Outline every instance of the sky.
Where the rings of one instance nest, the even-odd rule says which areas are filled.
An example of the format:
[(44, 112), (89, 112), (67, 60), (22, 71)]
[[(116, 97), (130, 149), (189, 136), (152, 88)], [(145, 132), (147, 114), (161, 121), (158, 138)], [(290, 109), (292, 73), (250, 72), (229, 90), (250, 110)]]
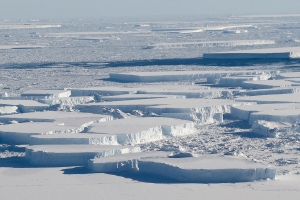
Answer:
[(0, 20), (40, 19), (94, 19), (106, 17), (113, 17), (117, 18), (124, 17), (169, 16), (184, 15), (215, 15), (232, 14), (236, 15), (245, 14), (271, 14), (294, 13), (300, 13), (300, 0), (0, 0)]

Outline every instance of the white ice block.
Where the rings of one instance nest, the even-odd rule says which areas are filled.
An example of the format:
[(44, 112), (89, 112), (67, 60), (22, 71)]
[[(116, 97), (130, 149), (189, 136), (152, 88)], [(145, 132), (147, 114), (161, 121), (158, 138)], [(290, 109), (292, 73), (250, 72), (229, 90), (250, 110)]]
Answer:
[(142, 118), (129, 118), (110, 121), (104, 123), (91, 125), (88, 130), (86, 134), (99, 134), (104, 137), (108, 137), (113, 135), (117, 135), (117, 140), (119, 144), (138, 144), (156, 141), (163, 139), (166, 136), (172, 136), (187, 135), (195, 133), (194, 123), (190, 121), (169, 118), (155, 117), (144, 117)]
[(138, 162), (139, 172), (148, 173), (174, 179), (178, 181), (184, 182), (201, 183), (225, 183), (246, 182), (258, 180), (275, 179), (276, 173), (276, 169), (270, 167), (259, 163), (256, 163), (241, 159), (235, 158), (224, 157), (214, 156), (201, 156), (197, 157), (177, 158), (149, 158), (139, 159)]
[(219, 85), (225, 87), (243, 87), (243, 83), (246, 81), (251, 81), (268, 80), (271, 76), (271, 74), (263, 74), (261, 75), (247, 76), (243, 76), (225, 77), (221, 77), (220, 80)]
[(275, 110), (294, 109), (300, 109), (300, 104), (294, 103), (282, 103), (280, 104), (266, 104), (248, 105), (244, 105), (231, 107), (231, 115), (236, 118), (239, 119), (248, 121), (251, 113), (264, 111), (271, 110)]
[(18, 107), (16, 106), (0, 106), (0, 115), (9, 114), (14, 114), (19, 112)]
[(30, 145), (73, 145), (77, 144), (94, 145), (119, 145), (116, 135), (108, 135), (81, 133), (66, 133), (64, 134), (58, 134), (38, 135), (30, 135), (29, 142)]
[(91, 87), (89, 88), (75, 88), (71, 89), (70, 88), (72, 97), (77, 96), (91, 96), (97, 94), (97, 95), (106, 96), (110, 96), (126, 94), (131, 94), (136, 93), (136, 89), (135, 88), (117, 87)]
[(243, 71), (178, 71), (156, 72), (143, 72), (121, 73), (113, 73), (109, 74), (111, 80), (112, 79), (117, 81), (126, 82), (155, 82), (178, 81), (182, 81), (186, 80), (190, 81), (202, 79), (207, 79), (207, 82), (212, 83), (216, 82), (217, 79), (218, 81), (221, 77), (236, 76), (252, 75), (265, 74), (273, 74), (273, 73), (277, 74), (279, 72), (266, 70), (259, 71), (255, 71), (245, 70)]
[(182, 95), (186, 97), (187, 98), (213, 98), (228, 97), (233, 96), (240, 93), (241, 90), (220, 89), (213, 88), (198, 88), (200, 89), (188, 90), (181, 89), (179, 90), (167, 90), (163, 89), (159, 90), (139, 90), (138, 93), (141, 94), (147, 94), (174, 95)]
[(296, 58), (300, 58), (300, 47), (283, 47), (285, 48), (280, 48), (260, 49), (245, 50), (235, 51), (222, 52), (212, 53), (204, 53), (203, 56), (204, 59), (285, 59)]
[(255, 102), (258, 104), (266, 104), (285, 103), (300, 103), (300, 93), (293, 93), (289, 94), (278, 94), (266, 95), (250, 96), (246, 96), (235, 98), (235, 101), (238, 102)]
[(288, 109), (284, 110), (272, 110), (264, 111), (253, 113), (250, 114), (249, 123), (251, 126), (255, 121), (262, 120), (276, 122), (286, 122), (294, 124), (294, 123), (298, 123), (300, 120), (300, 109)]
[(141, 151), (140, 147), (129, 146), (113, 145), (54, 145), (38, 145), (34, 146), (27, 146), (25, 151), (26, 155), (26, 159), (34, 165), (51, 167), (54, 166), (80, 166), (88, 164), (88, 160), (96, 158), (104, 157), (118, 154), (135, 153)]
[(34, 90), (30, 91), (27, 91), (21, 94), (21, 97), (24, 99), (31, 99), (35, 100), (42, 99), (56, 98), (60, 98), (69, 97), (71, 95), (71, 91), (67, 90)]
[(172, 95), (154, 94), (125, 94), (125, 95), (107, 96), (102, 96), (100, 99), (104, 101), (118, 101), (135, 100), (151, 99), (168, 98), (185, 98), (185, 96), (181, 95)]
[(275, 41), (269, 40), (231, 40), (229, 41), (210, 41), (196, 42), (192, 42), (164, 43), (157, 43), (150, 45), (149, 45), (145, 48), (150, 49), (160, 49), (177, 48), (204, 47), (221, 47), (226, 46), (224, 47), (233, 46), (247, 46), (258, 45), (271, 44), (275, 44)]
[(75, 120), (75, 122), (77, 118), (79, 120), (94, 121), (106, 121), (114, 119), (110, 116), (106, 115), (100, 115), (88, 113), (71, 112), (53, 111), (48, 111), (46, 112), (34, 112), (30, 113), (14, 114), (10, 115), (0, 116), (0, 122), (5, 123), (10, 123), (10, 121), (25, 122), (56, 122), (63, 123), (66, 121), (71, 120)]
[(281, 80), (262, 80), (260, 81), (244, 81), (241, 86), (246, 89), (265, 89), (281, 87), (289, 87), (298, 85), (289, 81)]
[[(82, 132), (86, 128), (92, 124), (111, 119), (110, 117), (106, 116), (102, 116), (98, 115), (98, 117), (94, 116), (89, 118), (68, 118), (56, 119), (52, 122), (38, 122), (20, 123), (14, 124), (2, 125), (0, 131), (0, 137), (1, 141), (6, 143), (13, 144), (26, 144), (30, 143), (30, 136), (35, 135), (50, 135), (76, 133)], [(73, 138), (71, 137), (70, 141)]]
[(277, 79), (284, 79), (295, 78), (299, 78), (300, 76), (300, 72), (284, 72), (286, 73), (281, 73), (276, 76)]
[(242, 91), (239, 93), (240, 95), (253, 96), (264, 95), (281, 94), (287, 94), (296, 93), (300, 93), (300, 87), (282, 87), (278, 88), (279, 87), (275, 88), (265, 89), (254, 90), (250, 90)]
[(292, 124), (288, 123), (280, 122), (270, 122), (262, 120), (257, 120), (259, 121), (255, 121), (252, 126), (252, 132), (263, 136), (265, 137), (269, 137), (274, 138), (280, 136), (281, 134), (285, 134), (289, 132), (291, 130)]
[(169, 152), (155, 151), (153, 152), (146, 152), (127, 154), (123, 154), (115, 155), (107, 157), (91, 159), (88, 163), (88, 167), (92, 172), (97, 173), (107, 173), (126, 172), (135, 171), (135, 172), (139, 170), (138, 161), (140, 158), (166, 157), (170, 154)]
[(36, 111), (43, 111), (48, 109), (49, 107), (49, 105), (37, 102), (38, 101), (30, 100), (20, 100), (8, 99), (2, 100), (1, 98), (0, 103), (0, 107), (7, 106), (14, 106), (18, 107), (19, 112), (24, 113)]

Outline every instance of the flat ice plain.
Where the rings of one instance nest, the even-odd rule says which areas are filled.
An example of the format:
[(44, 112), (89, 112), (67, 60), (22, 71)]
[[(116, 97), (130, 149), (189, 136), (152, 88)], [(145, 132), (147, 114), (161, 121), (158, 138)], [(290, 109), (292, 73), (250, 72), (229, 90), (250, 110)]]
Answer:
[(169, 22), (161, 19), (141, 23), (137, 21), (94, 21), (68, 20), (61, 22), (31, 22), (27, 23), (0, 21), (0, 28), (4, 35), (0, 39), (0, 68), (0, 196), (6, 199), (150, 199), (202, 199), (239, 199), (242, 194), (244, 199), (297, 199), (300, 193), (299, 164), (300, 121), (299, 15), (284, 17), (278, 15), (276, 19), (263, 16), (258, 24), (259, 17), (190, 20)]

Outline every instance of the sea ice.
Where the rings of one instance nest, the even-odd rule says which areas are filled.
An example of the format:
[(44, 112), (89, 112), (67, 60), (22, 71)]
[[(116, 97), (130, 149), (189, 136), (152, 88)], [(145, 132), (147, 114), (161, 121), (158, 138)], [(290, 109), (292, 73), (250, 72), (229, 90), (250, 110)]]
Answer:
[(113, 145), (36, 145), (32, 146), (26, 146), (26, 157), (33, 165), (42, 166), (72, 166), (87, 165), (90, 159), (109, 156), (117, 154), (135, 153), (141, 151), (140, 147), (129, 146)]
[(88, 103), (94, 101), (94, 97), (92, 96), (85, 96), (81, 97), (77, 96), (79, 97), (69, 97), (55, 98), (43, 99), (39, 99), (39, 102), (44, 103), (50, 105), (67, 105), (71, 106), (75, 105)]
[(21, 97), (24, 99), (31, 99), (35, 100), (42, 99), (56, 98), (60, 98), (69, 97), (71, 95), (71, 91), (67, 90), (35, 90), (31, 91), (27, 91), (21, 94)]
[(125, 82), (156, 82), (179, 81), (193, 81), (201, 79), (207, 79), (208, 84), (209, 83), (214, 83), (220, 79), (221, 77), (236, 76), (252, 75), (267, 74), (279, 73), (279, 72), (267, 70), (257, 71), (250, 71), (244, 70), (246, 71), (178, 71), (156, 72), (143, 72), (121, 73), (113, 73), (109, 74), (110, 78), (111, 79), (116, 81)]
[(235, 117), (235, 118), (248, 121), (251, 113), (264, 111), (273, 110), (281, 110), (288, 109), (286, 110), (293, 109), (300, 109), (300, 104), (296, 103), (283, 103), (277, 104), (273, 103), (275, 104), (265, 104), (249, 105), (245, 105), (235, 106), (231, 107), (231, 116)]
[(274, 138), (279, 136), (282, 134), (286, 134), (290, 131), (292, 130), (292, 124), (288, 123), (280, 122), (270, 122), (262, 120), (254, 121), (254, 122), (252, 126), (252, 132), (263, 136), (265, 137), (269, 137)]
[(49, 109), (49, 105), (37, 102), (38, 101), (30, 100), (22, 100), (4, 99), (5, 100), (0, 99), (0, 107), (4, 107), (8, 106), (13, 108), (11, 109), (15, 109), (15, 107), (17, 107), (19, 112), (22, 113), (32, 112), (37, 111), (43, 111)]
[(142, 172), (158, 175), (174, 179), (178, 181), (186, 182), (203, 183), (225, 183), (246, 182), (258, 180), (275, 179), (276, 173), (276, 169), (270, 167), (259, 163), (256, 163), (245, 160), (235, 158), (212, 156), (201, 156), (197, 157), (177, 158), (148, 158), (140, 159), (138, 162), (139, 171)]
[(285, 48), (281, 48), (261, 49), (246, 50), (234, 51), (223, 52), (211, 53), (204, 53), (203, 56), (204, 59), (285, 59), (296, 58), (300, 58), (300, 48), (298, 47), (283, 47)]
[(94, 124), (90, 126), (88, 130), (85, 134), (97, 134), (102, 135), (103, 138), (114, 136), (116, 135), (119, 144), (138, 144), (156, 141), (162, 139), (166, 136), (178, 136), (187, 135), (195, 133), (194, 123), (190, 121), (169, 118), (155, 117), (144, 117), (142, 118), (131, 118), (108, 121), (104, 123)]

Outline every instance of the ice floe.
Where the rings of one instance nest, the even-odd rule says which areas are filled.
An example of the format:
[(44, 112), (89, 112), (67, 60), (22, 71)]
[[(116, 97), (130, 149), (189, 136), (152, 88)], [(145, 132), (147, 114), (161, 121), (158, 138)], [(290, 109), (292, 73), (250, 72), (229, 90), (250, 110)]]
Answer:
[(261, 49), (248, 50), (232, 51), (225, 52), (209, 53), (204, 53), (203, 56), (204, 59), (285, 59), (296, 58), (300, 58), (300, 48), (298, 47), (283, 47), (285, 48), (281, 48)]
[(90, 159), (109, 156), (117, 154), (133, 153), (141, 151), (140, 147), (129, 146), (113, 145), (36, 145), (32, 146), (26, 146), (26, 157), (33, 165), (42, 166), (70, 166), (87, 165)]

